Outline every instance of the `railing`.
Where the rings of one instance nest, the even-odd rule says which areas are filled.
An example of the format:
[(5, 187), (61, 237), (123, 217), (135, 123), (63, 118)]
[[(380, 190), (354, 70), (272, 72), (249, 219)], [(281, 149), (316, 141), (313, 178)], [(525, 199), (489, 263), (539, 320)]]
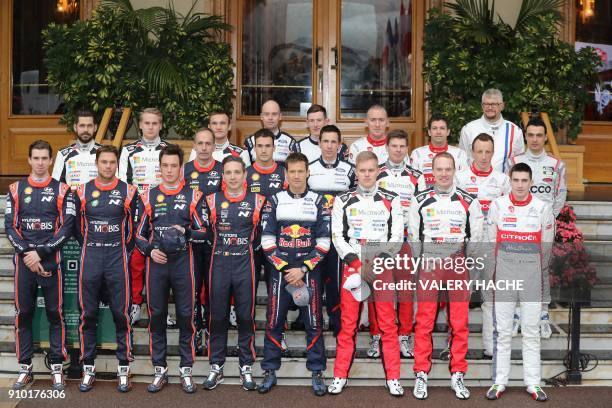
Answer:
[[(122, 143), (128, 126), (132, 111), (131, 108), (122, 108), (122, 113), (120, 121), (112, 141), (112, 145), (121, 150)], [(106, 108), (99, 126), (95, 139), (97, 143), (102, 143), (107, 132), (115, 109), (113, 108)]]

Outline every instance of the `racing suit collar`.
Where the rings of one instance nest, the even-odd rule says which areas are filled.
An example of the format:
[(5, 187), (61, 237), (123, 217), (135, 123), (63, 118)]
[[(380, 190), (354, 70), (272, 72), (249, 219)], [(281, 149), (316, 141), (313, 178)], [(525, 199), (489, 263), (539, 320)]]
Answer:
[(185, 184), (184, 179), (182, 181), (181, 179), (177, 187), (173, 189), (166, 188), (162, 182), (159, 186), (160, 191), (164, 194), (169, 195), (175, 195), (179, 193), (183, 188)]
[(319, 145), (319, 141), (318, 139), (314, 139), (313, 135), (309, 135), (308, 137), (311, 143), (313, 143), (315, 145)]
[(141, 139), (141, 143), (146, 147), (157, 147), (161, 142), (161, 138), (162, 137), (158, 136), (156, 138), (152, 140), (148, 140), (143, 137)]
[(333, 163), (332, 161), (331, 163), (324, 160), (322, 154), (319, 159), (319, 161), (323, 167), (328, 169), (335, 168), (336, 168), (339, 162), (339, 160), (337, 156), (336, 157)]
[(84, 143), (80, 142), (77, 138), (77, 140), (75, 144), (76, 149), (83, 152), (90, 151), (92, 150), (95, 144), (95, 139), (92, 138), (88, 143)]
[(212, 170), (214, 167), (216, 162), (212, 157), (209, 164), (204, 166), (200, 165), (197, 159), (197, 157), (194, 161), (194, 166), (197, 171), (202, 172), (208, 172)]
[(357, 190), (358, 194), (359, 194), (366, 197), (371, 197), (375, 195), (377, 193), (378, 189), (377, 184), (376, 184), (371, 188), (367, 189), (362, 186), (359, 183), (357, 186)]
[(307, 185), (303, 193), (295, 193), (289, 188), (286, 190), (290, 197), (295, 199), (299, 199), (304, 197), (308, 194), (309, 190)]
[(500, 113), (500, 118), (495, 122), (491, 122), (485, 118), (484, 113), (481, 118), (481, 119), (483, 123), (486, 127), (490, 127), (496, 130), (501, 127), (504, 121), (503, 115), (501, 114)]
[(278, 162), (273, 162), (273, 165), (269, 167), (264, 167), (260, 166), (256, 161), (252, 166), (256, 172), (257, 171), (260, 174), (272, 174), (276, 170), (278, 166)]
[(448, 190), (443, 190), (439, 188), (434, 184), (433, 189), (436, 194), (442, 196), (449, 196), (453, 194), (456, 191), (456, 187), (454, 183)]
[(547, 155), (545, 150), (542, 151), (542, 153), (538, 154), (533, 153), (531, 150), (527, 149), (525, 153), (525, 155), (529, 158), (533, 160), (540, 160), (546, 157)]
[(367, 140), (372, 146), (377, 147), (386, 145), (387, 141), (387, 137), (385, 134), (385, 137), (383, 139), (379, 140), (373, 138), (372, 135), (368, 134), (367, 136)]
[(215, 151), (220, 151), (226, 149), (230, 144), (229, 140), (227, 140), (222, 144), (216, 144), (215, 142)]
[(429, 145), (429, 149), (434, 153), (439, 153), (446, 152), (448, 149), (448, 144), (445, 144), (445, 145), (441, 147), (438, 147), (434, 146), (430, 141)]
[(102, 191), (106, 191), (115, 189), (119, 181), (118, 177), (114, 177), (113, 181), (111, 183), (107, 184), (102, 184), (100, 181), (98, 177), (96, 177), (94, 182), (97, 189)]
[(515, 198), (511, 192), (509, 195), (509, 197), (513, 205), (518, 206), (525, 206), (529, 204), (532, 200), (532, 194), (530, 193), (528, 193), (528, 195), (526, 199), (522, 201), (520, 201), (516, 199)]
[(238, 202), (243, 201), (246, 195), (246, 188), (243, 188), (242, 193), (238, 196), (230, 196), (227, 191), (227, 189), (225, 189), (223, 193), (224, 193), (225, 198), (230, 202)]
[(400, 163), (396, 163), (392, 162), (389, 158), (385, 164), (385, 165), (388, 169), (397, 171), (398, 170), (402, 170), (406, 167), (407, 163), (406, 160), (404, 160)]
[(41, 181), (36, 181), (31, 174), (29, 177), (28, 175), (28, 183), (33, 187), (44, 187), (48, 186), (52, 179), (50, 175), (48, 177)]
[(471, 166), (471, 172), (472, 170), (473, 174), (479, 177), (488, 177), (492, 172), (493, 171), (493, 167), (491, 165), (490, 168), (488, 171), (484, 171), (478, 170), (474, 162)]

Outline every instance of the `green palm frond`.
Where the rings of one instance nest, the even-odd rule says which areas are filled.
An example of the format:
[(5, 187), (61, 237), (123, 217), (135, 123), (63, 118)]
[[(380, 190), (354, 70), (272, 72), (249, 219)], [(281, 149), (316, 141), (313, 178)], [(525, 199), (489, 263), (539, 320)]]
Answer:
[(517, 20), (514, 29), (515, 32), (522, 32), (524, 28), (530, 25), (542, 15), (550, 14), (554, 15), (558, 22), (561, 20), (562, 16), (558, 9), (565, 4), (565, 0), (523, 0), (521, 6)]
[(162, 98), (166, 97), (179, 96), (183, 99), (187, 92), (187, 84), (185, 80), (186, 75), (170, 60), (162, 57), (154, 59), (147, 63), (144, 69), (144, 76), (148, 84), (149, 91), (156, 94)]
[(445, 3), (446, 7), (454, 13), (455, 30), (460, 38), (469, 38), (474, 39), (477, 43), (488, 44), (495, 42), (498, 30), (494, 18), (495, 0), (490, 5), (489, 0), (457, 0), (456, 3)]

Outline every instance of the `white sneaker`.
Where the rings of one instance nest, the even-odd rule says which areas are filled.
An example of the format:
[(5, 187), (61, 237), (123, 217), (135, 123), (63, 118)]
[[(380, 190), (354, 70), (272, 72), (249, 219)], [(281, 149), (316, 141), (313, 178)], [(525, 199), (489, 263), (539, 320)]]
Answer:
[(381, 335), (375, 335), (371, 337), (369, 349), (367, 351), (367, 356), (371, 358), (378, 358), (380, 355), (380, 343)]
[(130, 321), (132, 325), (136, 324), (141, 318), (141, 305), (135, 304), (134, 303), (131, 307), (130, 316)]
[(176, 321), (169, 313), (167, 316), (167, 327), (172, 327), (176, 325)]
[(288, 351), (288, 347), (286, 341), (286, 336), (285, 332), (282, 332), (281, 345), (281, 350), (282, 352), (286, 352)]
[(461, 372), (456, 372), (452, 374), (451, 381), (451, 389), (455, 391), (456, 397), (463, 400), (469, 399), (470, 393), (464, 383), (464, 374)]
[(399, 381), (399, 379), (392, 379), (390, 380), (386, 380), (385, 386), (389, 391), (389, 393), (393, 396), (400, 397), (404, 395), (404, 390)]
[(423, 400), (428, 397), (427, 386), (427, 374), (421, 371), (421, 372), (416, 373), (415, 382), (413, 391), (413, 395), (418, 399)]
[(539, 322), (540, 334), (541, 338), (546, 339), (550, 339), (552, 335), (552, 329), (550, 323), (550, 319), (548, 311), (544, 311), (541, 313), (540, 324)]
[(489, 389), (486, 394), (486, 398), (489, 400), (495, 400), (499, 399), (505, 390), (505, 386), (500, 384), (493, 384)]
[(411, 335), (403, 335), (399, 337), (400, 351), (402, 356), (406, 358), (413, 358), (414, 356), (414, 344), (413, 339)]
[(345, 378), (334, 377), (333, 381), (332, 381), (331, 385), (328, 386), (328, 393), (334, 395), (340, 394), (347, 385), (348, 384), (348, 380), (349, 379)]
[(516, 307), (513, 319), (512, 333), (512, 337), (516, 337), (517, 336), (520, 329), (520, 309)]
[(232, 327), (237, 327), (237, 318), (234, 305), (231, 305), (229, 315), (229, 322)]

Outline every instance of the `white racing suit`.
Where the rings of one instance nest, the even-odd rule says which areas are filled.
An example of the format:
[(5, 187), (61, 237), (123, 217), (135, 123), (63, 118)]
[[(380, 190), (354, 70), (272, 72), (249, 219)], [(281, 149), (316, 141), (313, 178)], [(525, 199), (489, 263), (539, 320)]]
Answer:
[(551, 247), (554, 236), (554, 219), (551, 207), (542, 201), (530, 194), (525, 201), (519, 202), (511, 194), (497, 199), (491, 205), (487, 225), (487, 232), (490, 242), (495, 242), (495, 267), (491, 281), (498, 283), (522, 283), (522, 288), (504, 288), (496, 285), (496, 290), (485, 292), (487, 298), (493, 301), (493, 384), (507, 385), (511, 367), (511, 347), (513, 318), (516, 302), (520, 305), (524, 383), (528, 386), (538, 386), (541, 378), (540, 357), (540, 331), (539, 326), (542, 302), (544, 283), (548, 278), (547, 274)]

